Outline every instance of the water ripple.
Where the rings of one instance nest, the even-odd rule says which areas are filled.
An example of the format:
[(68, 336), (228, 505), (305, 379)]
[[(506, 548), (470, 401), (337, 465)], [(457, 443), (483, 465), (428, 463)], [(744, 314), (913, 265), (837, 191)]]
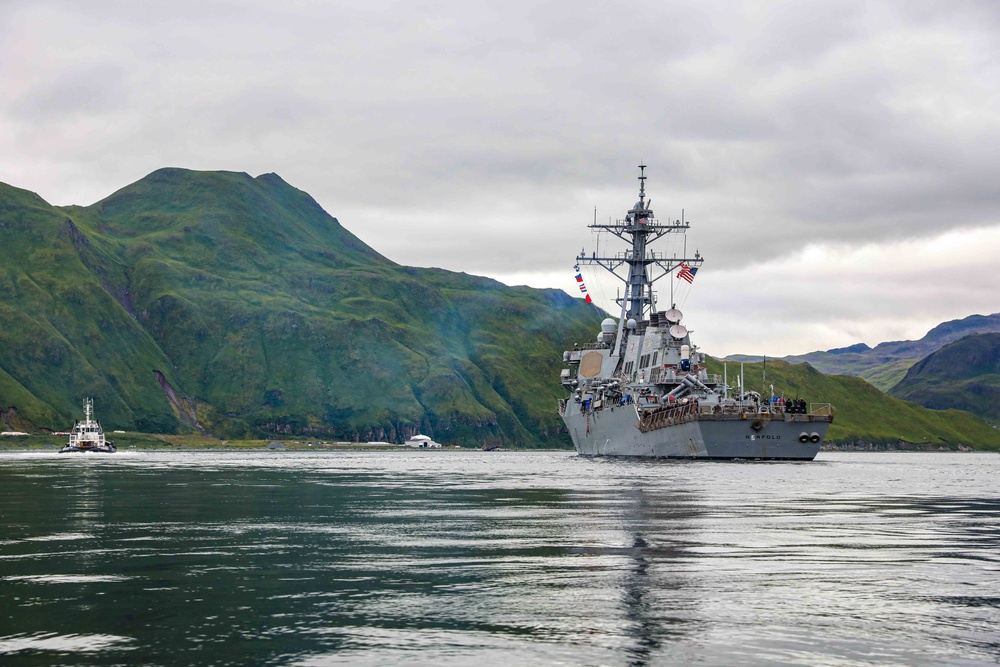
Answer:
[(78, 583), (102, 583), (126, 581), (133, 577), (118, 575), (68, 575), (50, 574), (48, 575), (17, 575), (7, 576), (2, 579), (9, 581), (21, 581), (33, 583), (48, 583), (55, 584)]
[(148, 453), (75, 462), (53, 456), (0, 456), (0, 535), (0, 621), (8, 634), (0, 639), (0, 653), (61, 652), (74, 655), (73, 664), (120, 664), (122, 648), (135, 664), (574, 664), (837, 665), (914, 664), (968, 665), (997, 662), (1000, 619), (1000, 457), (981, 455), (825, 455), (813, 464), (687, 463), (581, 459), (566, 453), (394, 452), (242, 453)]
[(108, 634), (59, 634), (51, 632), (40, 632), (32, 634), (20, 634), (0, 636), (0, 655), (10, 655), (18, 653), (29, 653), (50, 652), (60, 654), (84, 654), (135, 649), (133, 638)]

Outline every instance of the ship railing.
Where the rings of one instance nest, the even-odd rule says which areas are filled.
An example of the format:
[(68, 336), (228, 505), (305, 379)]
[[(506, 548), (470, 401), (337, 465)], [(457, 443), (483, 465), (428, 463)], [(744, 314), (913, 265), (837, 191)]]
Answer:
[(649, 375), (649, 383), (654, 384), (673, 382), (680, 382), (683, 377), (689, 374), (707, 384), (722, 384), (722, 377), (717, 374), (708, 374), (704, 378), (696, 373), (677, 373), (670, 368), (656, 367), (650, 370)]
[(644, 412), (640, 417), (638, 428), (643, 432), (654, 430), (697, 420), (699, 411), (697, 402), (683, 405), (667, 406)]
[(566, 410), (569, 400), (570, 399), (559, 399), (558, 401), (559, 415), (565, 415)]
[(836, 413), (835, 407), (828, 403), (809, 403), (808, 411), (802, 412), (783, 405), (769, 404), (741, 403), (737, 402), (732, 404), (701, 405), (698, 413), (706, 417), (711, 416), (716, 418), (728, 416), (737, 416), (742, 419), (767, 420), (776, 419), (790, 421), (812, 421), (817, 417), (833, 419)]
[(612, 346), (606, 343), (602, 343), (592, 342), (575, 346), (574, 351), (579, 350), (607, 349)]
[[(766, 404), (759, 406), (755, 404), (707, 405), (691, 402), (692, 403), (669, 405), (640, 413), (638, 427), (642, 433), (701, 419), (723, 418), (750, 419), (757, 421), (782, 420), (786, 419), (786, 411), (780, 406)], [(812, 420), (813, 415), (824, 415), (832, 417), (834, 412), (830, 404), (811, 404), (809, 415), (787, 413), (787, 416), (796, 421)]]
[(730, 404), (701, 405), (699, 413), (703, 415), (738, 415), (744, 418), (781, 419), (785, 417), (786, 411), (783, 406), (765, 404), (761, 405), (748, 402), (737, 402)]
[(623, 263), (638, 260), (642, 260), (660, 262), (680, 262), (685, 260), (672, 255), (668, 256), (667, 253), (648, 250), (642, 255), (638, 255), (631, 250), (626, 250), (617, 252), (611, 255), (604, 255), (600, 258), (591, 258), (618, 263)]
[(702, 405), (698, 412), (703, 415), (738, 415), (747, 417), (752, 416), (756, 417), (761, 416), (765, 418), (780, 417), (784, 414), (780, 408), (769, 406), (759, 406), (755, 404), (747, 403), (741, 403), (726, 404)]
[(629, 229), (686, 229), (690, 228), (690, 223), (685, 221), (667, 219), (667, 221), (662, 222), (657, 218), (647, 217), (649, 218), (643, 218), (631, 220), (621, 219), (616, 219), (615, 226), (625, 227)]

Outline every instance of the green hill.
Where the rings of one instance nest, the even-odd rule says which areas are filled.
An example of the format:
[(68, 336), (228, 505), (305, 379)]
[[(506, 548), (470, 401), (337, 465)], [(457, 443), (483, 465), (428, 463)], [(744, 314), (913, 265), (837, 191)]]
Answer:
[(93, 395), (98, 416), (111, 427), (166, 432), (198, 427), (225, 437), (274, 434), (310, 434), (337, 439), (398, 440), (420, 431), (449, 443), (567, 444), (554, 406), (563, 391), (556, 380), (566, 342), (593, 337), (603, 314), (560, 291), (508, 287), (489, 279), (437, 270), (402, 267), (388, 260), (357, 239), (306, 194), (271, 174), (253, 178), (245, 174), (162, 169), (89, 207), (52, 207), (32, 193), (0, 185), (0, 238), (8, 256), (1, 278), (0, 397), (9, 427), (66, 428), (79, 413), (80, 399)]
[(151, 370), (160, 369), (168, 380), (177, 381), (172, 365), (152, 337), (118, 303), (89, 265), (100, 255), (74, 222), (65, 214), (31, 193), (0, 184), (0, 238), (5, 260), (0, 271), (0, 402), (5, 409), (4, 423), (12, 427), (31, 425), (63, 429), (72, 423), (72, 416), (82, 416), (80, 404), (84, 396), (99, 396), (102, 416), (135, 428), (151, 430), (177, 430), (177, 421)]
[[(827, 436), (827, 441), (837, 443), (866, 442), (878, 444), (914, 443), (953, 448), (962, 445), (983, 449), (1000, 449), (1000, 431), (993, 428), (971, 413), (956, 409), (931, 410), (916, 404), (886, 395), (861, 378), (846, 376), (825, 375), (808, 364), (793, 364), (780, 360), (768, 360), (765, 369), (763, 363), (744, 364), (745, 386), (770, 397), (772, 384), (775, 393), (794, 398), (803, 398), (812, 403), (831, 403), (837, 412)], [(740, 373), (740, 363), (729, 362), (726, 366), (730, 384), (735, 385), (735, 377)], [(709, 359), (709, 371), (723, 374), (723, 362)]]
[(940, 349), (914, 365), (900, 382), (890, 390), (891, 395), (935, 409), (959, 408), (975, 413), (994, 425), (1000, 424), (1000, 333), (985, 333), (967, 336)]

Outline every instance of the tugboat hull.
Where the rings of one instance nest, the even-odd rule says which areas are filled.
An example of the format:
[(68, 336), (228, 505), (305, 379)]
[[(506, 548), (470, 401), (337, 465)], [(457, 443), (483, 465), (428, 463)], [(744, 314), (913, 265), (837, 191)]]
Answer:
[(86, 453), (90, 452), (99, 453), (116, 453), (117, 449), (115, 445), (108, 443), (104, 446), (100, 446), (86, 447), (74, 445), (64, 445), (57, 453)]

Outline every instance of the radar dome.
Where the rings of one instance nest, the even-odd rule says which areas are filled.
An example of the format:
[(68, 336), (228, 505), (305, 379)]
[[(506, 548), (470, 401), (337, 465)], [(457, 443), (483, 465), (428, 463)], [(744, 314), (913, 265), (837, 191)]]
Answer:
[(602, 332), (607, 333), (614, 333), (617, 327), (617, 324), (614, 319), (609, 317), (609, 318), (604, 319), (601, 325)]

